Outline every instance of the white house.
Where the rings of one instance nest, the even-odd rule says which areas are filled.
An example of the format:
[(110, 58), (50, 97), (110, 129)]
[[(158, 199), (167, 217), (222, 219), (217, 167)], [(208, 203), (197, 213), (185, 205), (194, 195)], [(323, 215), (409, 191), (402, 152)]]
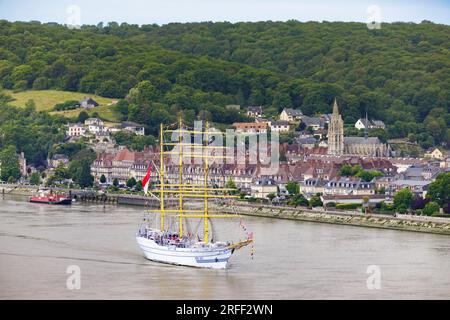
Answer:
[(88, 131), (92, 133), (96, 134), (104, 132), (108, 132), (108, 127), (103, 126), (105, 125), (100, 125), (92, 124), (88, 126)]
[(99, 104), (93, 99), (89, 97), (85, 97), (84, 99), (79, 102), (81, 107), (89, 109), (92, 108), (99, 106)]
[(440, 149), (436, 148), (432, 148), (427, 150), (424, 156), (428, 158), (436, 159), (441, 160), (444, 158), (444, 154), (443, 153)]
[(246, 115), (250, 117), (256, 118), (264, 116), (263, 115), (263, 110), (261, 106), (250, 106), (247, 108), (247, 112)]
[(251, 196), (257, 198), (267, 199), (267, 196), (272, 193), (276, 195), (277, 195), (278, 191), (278, 188), (276, 182), (272, 179), (268, 179), (270, 178), (263, 177), (251, 185)]
[(294, 109), (290, 108), (284, 108), (279, 117), (280, 120), (291, 122), (296, 122), (300, 121), (303, 115), (301, 111), (299, 110)]
[(86, 132), (86, 130), (84, 126), (80, 123), (75, 123), (77, 124), (68, 124), (68, 130), (66, 131), (66, 135), (71, 137), (80, 136), (85, 136)]
[(233, 124), (237, 133), (266, 133), (267, 131), (268, 124), (265, 122), (239, 122)]
[(101, 119), (97, 118), (89, 118), (85, 120), (84, 124), (87, 126), (94, 125), (103, 126), (104, 124), (104, 123)]
[(136, 134), (137, 135), (145, 136), (145, 130), (144, 126), (138, 124), (133, 122), (124, 122), (121, 124), (121, 128), (124, 130), (126, 130)]
[(379, 120), (368, 120), (366, 121), (366, 119), (358, 119), (355, 124), (355, 128), (360, 129), (358, 130), (365, 129), (366, 129), (366, 123), (367, 121), (367, 129), (385, 129), (385, 123)]
[(281, 133), (288, 132), (290, 128), (289, 123), (288, 121), (280, 120), (276, 121), (271, 121), (270, 123), (270, 127), (272, 132), (279, 132)]

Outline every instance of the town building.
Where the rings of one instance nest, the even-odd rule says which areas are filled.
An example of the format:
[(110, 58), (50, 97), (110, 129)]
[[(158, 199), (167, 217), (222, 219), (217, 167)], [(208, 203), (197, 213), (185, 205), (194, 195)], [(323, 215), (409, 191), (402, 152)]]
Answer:
[(279, 117), (280, 120), (287, 121), (291, 123), (298, 122), (302, 120), (303, 115), (301, 111), (301, 110), (289, 108), (284, 108)]
[(388, 194), (393, 195), (402, 189), (406, 189), (405, 188), (409, 189), (415, 194), (424, 198), (425, 198), (426, 195), (428, 190), (429, 185), (433, 182), (430, 180), (407, 180), (399, 179), (391, 182), (387, 191)]
[(438, 160), (442, 160), (444, 157), (444, 153), (438, 148), (431, 148), (426, 151), (424, 156), (428, 158), (436, 159)]
[(327, 182), (326, 180), (318, 178), (308, 178), (301, 182), (299, 186), (300, 186), (300, 192), (304, 194), (306, 198), (310, 198), (310, 197), (319, 193), (322, 194), (324, 193)]
[(271, 121), (270, 124), (271, 131), (274, 132), (284, 133), (289, 131), (290, 130), (289, 121), (279, 120), (277, 121)]
[(76, 137), (85, 136), (86, 132), (86, 128), (80, 123), (69, 123), (68, 126), (68, 130), (66, 131), (66, 135), (70, 137)]
[(314, 132), (325, 128), (325, 119), (320, 117), (314, 117), (304, 116), (302, 119), (302, 123), (305, 128), (311, 128), (313, 131)]
[(330, 180), (326, 185), (324, 189), (324, 194), (327, 195), (371, 195), (375, 194), (375, 181), (368, 182), (356, 177), (337, 177), (337, 178)]
[(278, 188), (276, 182), (272, 179), (266, 177), (262, 177), (254, 182), (251, 187), (251, 196), (255, 198), (266, 199), (269, 194), (273, 194), (277, 195), (278, 191)]
[(358, 130), (379, 129), (385, 129), (386, 127), (383, 121), (377, 120), (368, 120), (366, 116), (366, 119), (358, 119), (355, 124), (355, 128), (360, 129)]
[(368, 137), (367, 130), (364, 137), (344, 137), (343, 121), (338, 109), (336, 98), (333, 105), (333, 113), (329, 124), (328, 135), (328, 153), (332, 155), (341, 155), (346, 154), (364, 156), (379, 157), (386, 156), (389, 154), (387, 145), (380, 142), (380, 140), (376, 137)]
[(268, 123), (264, 122), (240, 122), (238, 123), (234, 123), (233, 125), (235, 128), (237, 133), (267, 133)]
[(249, 106), (247, 109), (246, 115), (249, 117), (256, 118), (263, 117), (263, 111), (262, 106)]
[(297, 138), (296, 141), (298, 144), (305, 148), (314, 148), (316, 145), (318, 143), (316, 138), (312, 137), (307, 137), (303, 138)]
[(86, 126), (95, 125), (100, 126), (104, 126), (104, 122), (99, 118), (89, 118), (87, 119), (86, 119), (84, 123)]
[(79, 102), (81, 107), (88, 109), (93, 108), (99, 106), (99, 104), (93, 99), (89, 97), (85, 97), (84, 99)]
[(340, 155), (344, 154), (344, 136), (343, 121), (341, 115), (339, 114), (338, 107), (336, 99), (334, 100), (332, 117), (331, 117), (328, 130), (328, 153), (332, 155)]
[(449, 168), (450, 170), (450, 157), (447, 157), (441, 161), (440, 164), (440, 168), (448, 170)]
[(110, 128), (103, 126), (105, 125), (90, 124), (87, 128), (87, 130), (88, 132), (93, 134), (96, 135), (100, 133), (108, 133), (109, 129)]
[(122, 122), (120, 126), (121, 128), (122, 129), (136, 134), (137, 135), (145, 136), (145, 130), (144, 126), (138, 124), (133, 122)]

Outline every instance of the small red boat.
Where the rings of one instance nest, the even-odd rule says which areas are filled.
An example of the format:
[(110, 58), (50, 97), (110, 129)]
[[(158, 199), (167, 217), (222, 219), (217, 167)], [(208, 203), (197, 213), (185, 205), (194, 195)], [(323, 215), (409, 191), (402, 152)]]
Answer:
[(52, 195), (43, 195), (35, 197), (31, 197), (29, 202), (36, 203), (52, 204), (61, 205), (68, 205), (72, 203), (72, 202), (71, 198), (66, 195), (62, 195), (54, 194), (56, 195), (50, 194)]

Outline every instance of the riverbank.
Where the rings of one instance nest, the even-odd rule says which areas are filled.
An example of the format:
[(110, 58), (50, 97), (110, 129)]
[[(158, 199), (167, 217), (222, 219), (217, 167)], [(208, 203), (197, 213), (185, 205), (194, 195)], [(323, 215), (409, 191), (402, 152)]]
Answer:
[[(293, 220), (344, 225), (377, 228), (404, 231), (410, 231), (446, 235), (450, 235), (450, 218), (444, 218), (420, 216), (408, 215), (400, 215), (394, 216), (375, 214), (363, 214), (356, 211), (349, 211), (323, 210), (282, 206), (254, 204), (238, 201), (233, 208), (225, 204), (211, 203), (210, 207), (214, 210), (220, 211), (224, 213), (237, 213), (248, 216)], [(90, 202), (115, 204), (136, 205), (157, 205), (157, 200), (135, 195), (123, 195), (115, 194), (99, 195), (92, 191), (57, 189), (56, 192), (70, 192), (78, 200)], [(6, 189), (0, 187), (0, 194), (7, 195), (11, 195), (30, 196), (35, 194), (38, 188), (25, 186)], [(198, 205), (191, 203), (190, 206), (197, 207)]]
[[(302, 208), (284, 207), (260, 205), (239, 204), (238, 213), (242, 215), (281, 219), (295, 220), (313, 222), (347, 225), (355, 226), (408, 231), (431, 233), (435, 234), (450, 235), (450, 219), (444, 218), (427, 217), (406, 215), (391, 216), (374, 214), (365, 214), (353, 212), (321, 211)], [(217, 204), (212, 207), (225, 213), (237, 213), (232, 208)]]

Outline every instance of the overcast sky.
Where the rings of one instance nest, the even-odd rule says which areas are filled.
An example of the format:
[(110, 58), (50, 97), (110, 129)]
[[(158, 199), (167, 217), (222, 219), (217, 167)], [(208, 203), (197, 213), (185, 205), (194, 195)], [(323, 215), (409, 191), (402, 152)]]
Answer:
[(146, 0), (44, 0), (35, 1), (15, 0), (0, 0), (0, 19), (5, 19), (11, 21), (24, 21), (37, 20), (43, 22), (53, 22), (75, 24), (96, 24), (101, 21), (127, 22), (131, 24), (165, 24), (171, 22), (230, 21), (259, 21), (263, 20), (284, 21), (291, 19), (303, 21), (357, 21), (361, 22), (374, 21), (392, 22), (396, 21), (419, 22), (423, 20), (430, 20), (437, 23), (450, 24), (450, 0), (430, 0), (426, 1), (406, 0), (391, 1), (385, 0), (374, 0), (370, 1), (362, 0), (334, 1), (330, 0), (316, 1), (292, 0)]

